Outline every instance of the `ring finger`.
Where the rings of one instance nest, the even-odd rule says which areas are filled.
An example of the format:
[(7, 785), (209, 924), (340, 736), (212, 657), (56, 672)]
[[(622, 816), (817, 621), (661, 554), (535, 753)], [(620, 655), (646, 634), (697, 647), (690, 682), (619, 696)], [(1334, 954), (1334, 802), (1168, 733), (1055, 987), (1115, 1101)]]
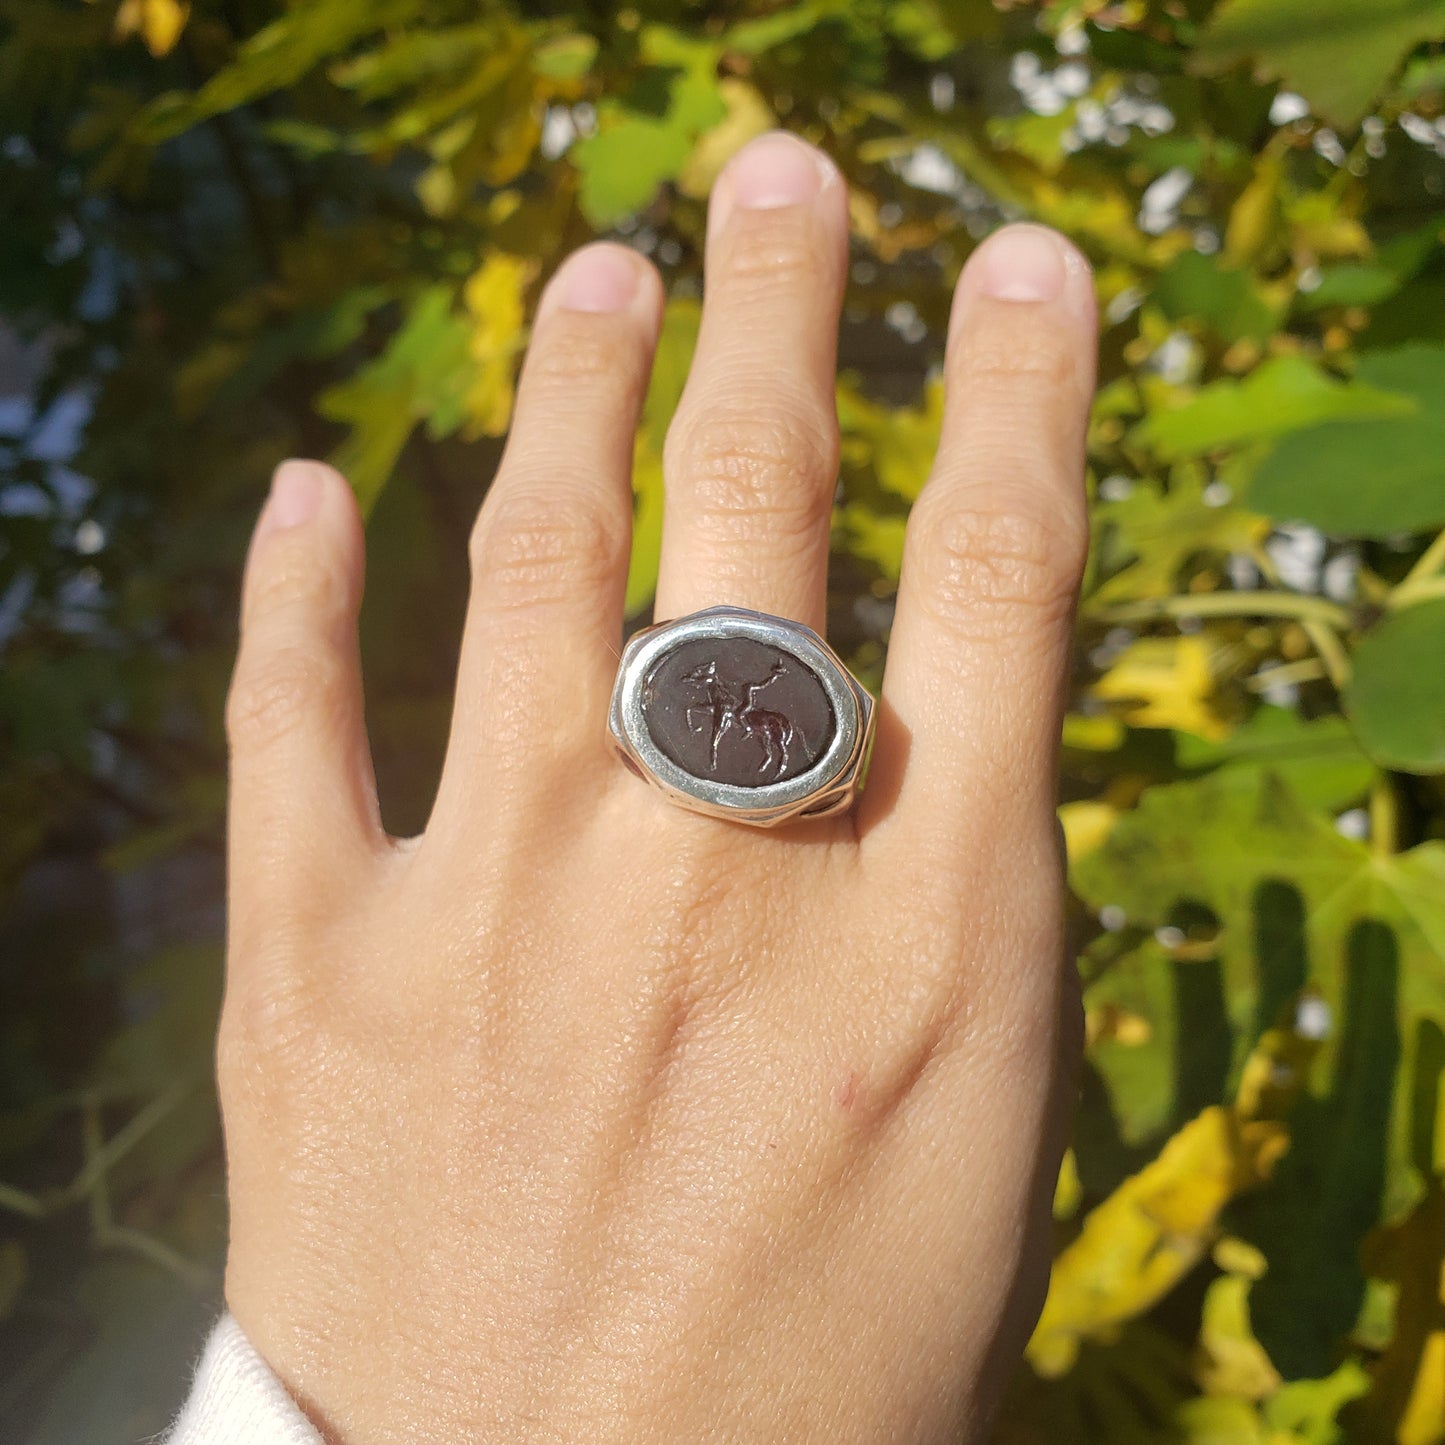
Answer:
[(838, 437), (834, 395), (838, 318), (846, 272), (848, 220), (845, 188), (836, 167), (819, 152), (789, 134), (774, 132), (750, 143), (732, 160), (714, 188), (709, 211), (706, 300), (695, 360), (664, 451), (667, 486), (656, 614), (661, 620), (725, 602), (790, 617), (822, 630), (825, 609), (829, 525), (836, 478)]

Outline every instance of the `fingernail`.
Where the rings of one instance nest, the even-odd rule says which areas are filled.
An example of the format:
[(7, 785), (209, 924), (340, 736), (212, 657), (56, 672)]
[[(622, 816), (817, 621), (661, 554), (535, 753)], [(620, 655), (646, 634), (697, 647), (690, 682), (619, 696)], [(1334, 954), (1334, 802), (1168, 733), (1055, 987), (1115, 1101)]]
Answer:
[(278, 467), (273, 477), (271, 488), (258, 531), (260, 535), (303, 524), (314, 516), (320, 504), (324, 479), (320, 469), (308, 461), (288, 460)]
[(551, 304), (544, 309), (557, 307), (581, 312), (602, 313), (623, 311), (637, 294), (639, 277), (637, 264), (624, 249), (610, 245), (588, 247), (576, 253), (567, 260), (554, 280), (549, 297)]
[(1059, 301), (1069, 291), (1076, 277), (1087, 276), (1087, 266), (1077, 251), (1055, 232), (1040, 226), (1022, 224), (1005, 227), (985, 240), (971, 259), (968, 267), (977, 293), (1000, 300), (1035, 303)]
[(709, 221), (709, 231), (717, 232), (735, 207), (753, 210), (766, 210), (808, 204), (837, 179), (836, 166), (816, 149), (787, 132), (773, 131), (752, 140), (734, 156), (714, 190)]
[(732, 163), (730, 177), (734, 202), (747, 209), (771, 209), (807, 203), (817, 195), (829, 174), (830, 164), (814, 149), (786, 132), (772, 132), (758, 138), (742, 149)]

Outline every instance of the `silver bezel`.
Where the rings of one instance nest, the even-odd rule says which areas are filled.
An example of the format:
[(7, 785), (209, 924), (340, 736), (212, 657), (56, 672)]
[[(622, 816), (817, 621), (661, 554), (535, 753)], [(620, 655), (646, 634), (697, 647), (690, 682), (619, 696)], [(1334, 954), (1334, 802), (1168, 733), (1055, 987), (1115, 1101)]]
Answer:
[[(740, 608), (717, 607), (673, 621), (655, 625), (636, 634), (623, 652), (608, 720), (615, 742), (647, 778), (685, 806), (711, 815), (764, 824), (792, 817), (837, 811), (850, 803), (872, 721), (872, 700), (819, 635), (801, 624)], [(664, 754), (652, 738), (643, 709), (643, 686), (656, 661), (679, 644), (699, 638), (751, 637), (791, 654), (809, 668), (822, 684), (838, 725), (828, 749), (808, 771), (778, 783), (749, 788), (707, 780), (689, 773)]]

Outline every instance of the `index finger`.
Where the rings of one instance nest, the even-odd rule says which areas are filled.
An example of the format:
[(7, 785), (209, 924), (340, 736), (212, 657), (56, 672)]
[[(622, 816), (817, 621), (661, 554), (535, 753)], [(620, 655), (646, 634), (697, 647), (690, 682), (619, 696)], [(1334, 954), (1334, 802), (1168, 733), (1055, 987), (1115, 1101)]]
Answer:
[(860, 815), (860, 829), (879, 848), (900, 837), (915, 856), (921, 840), (948, 854), (978, 834), (981, 809), (993, 825), (1039, 822), (1052, 832), (1056, 759), (1075, 603), (1087, 547), (1084, 465), (1086, 425), (1095, 377), (1096, 309), (1088, 262), (1060, 236), (1042, 227), (1021, 224), (997, 232), (972, 255), (957, 288), (947, 348), (945, 418), (933, 471), (910, 517), (884, 685), (885, 719)]

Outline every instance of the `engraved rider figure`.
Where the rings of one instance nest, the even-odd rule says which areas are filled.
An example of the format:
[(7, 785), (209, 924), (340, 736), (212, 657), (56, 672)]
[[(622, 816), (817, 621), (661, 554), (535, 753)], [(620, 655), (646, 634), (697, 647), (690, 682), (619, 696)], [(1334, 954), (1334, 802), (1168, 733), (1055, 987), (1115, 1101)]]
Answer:
[(776, 660), (763, 682), (739, 684), (726, 681), (719, 675), (715, 659), (684, 675), (683, 681), (699, 687), (705, 700), (687, 708), (687, 726), (694, 731), (699, 731), (696, 720), (699, 716), (711, 730), (710, 755), (712, 772), (717, 772), (720, 745), (723, 738), (734, 729), (762, 744), (763, 760), (757, 772), (779, 778), (788, 770), (791, 747), (795, 741), (804, 742), (799, 731), (785, 714), (761, 705), (758, 697), (772, 682), (786, 674), (786, 663)]

